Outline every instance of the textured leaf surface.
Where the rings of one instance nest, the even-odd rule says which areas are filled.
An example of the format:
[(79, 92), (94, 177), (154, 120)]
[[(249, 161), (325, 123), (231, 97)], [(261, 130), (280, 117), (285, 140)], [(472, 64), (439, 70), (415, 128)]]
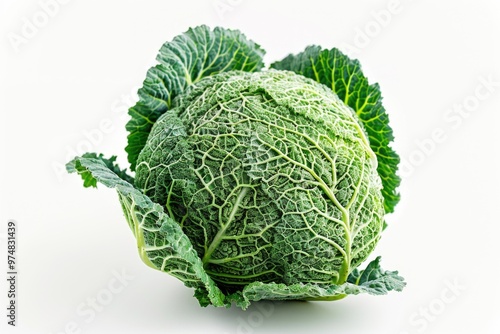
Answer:
[(67, 164), (68, 171), (85, 175), (85, 183), (94, 185), (98, 182), (110, 188), (116, 189), (127, 221), (137, 241), (137, 247), (141, 258), (148, 266), (167, 273), (181, 280), (185, 285), (196, 289), (195, 295), (203, 306), (210, 304), (217, 306), (225, 306), (224, 296), (204, 270), (202, 263), (192, 246), (190, 241), (175, 221), (165, 214), (162, 207), (152, 201), (129, 183), (116, 175), (113, 170), (108, 167), (106, 160), (99, 157), (81, 157), (73, 160)]
[(366, 269), (352, 274), (346, 283), (339, 285), (304, 284), (300, 283), (291, 285), (258, 282), (252, 283), (245, 287), (240, 296), (233, 296), (233, 300), (242, 307), (247, 307), (250, 301), (267, 300), (335, 300), (341, 299), (348, 295), (356, 295), (362, 293), (367, 293), (373, 295), (382, 295), (386, 294), (390, 291), (401, 291), (406, 284), (401, 276), (398, 276), (398, 271), (386, 271), (382, 270), (379, 263), (380, 256), (368, 264)]
[(186, 87), (205, 77), (219, 73), (234, 70), (239, 70), (251, 72), (260, 70), (263, 65), (262, 59), (264, 52), (260, 46), (249, 40), (238, 31), (219, 28), (212, 30), (205, 26), (200, 26), (195, 28), (191, 28), (186, 32), (163, 45), (157, 57), (159, 64), (148, 71), (143, 86), (139, 91), (139, 102), (128, 111), (132, 119), (126, 124), (126, 129), (130, 132), (126, 149), (132, 170), (135, 170), (137, 157), (144, 146), (151, 129), (156, 120), (171, 107), (173, 99), (184, 91)]
[(401, 291), (406, 284), (401, 276), (398, 276), (398, 271), (384, 271), (380, 266), (380, 257), (377, 257), (376, 259), (369, 263), (365, 270), (355, 269), (349, 277), (348, 282), (360, 287), (363, 291), (375, 295), (385, 294), (389, 291), (393, 290), (397, 291)]
[(135, 180), (115, 164), (116, 158), (89, 153), (66, 164), (68, 171), (80, 174), (86, 187), (96, 187), (98, 182), (116, 190), (128, 224), (134, 234), (141, 259), (150, 267), (170, 274), (195, 290), (194, 295), (202, 305), (227, 306), (234, 304), (244, 309), (254, 300), (338, 300), (350, 294), (365, 293), (379, 295), (392, 290), (400, 291), (406, 284), (396, 271), (385, 271), (380, 268), (380, 258), (375, 259), (363, 270), (356, 269), (370, 254), (379, 240), (385, 213), (392, 212), (399, 199), (396, 189), (400, 181), (396, 174), (399, 158), (389, 145), (393, 138), (378, 86), (369, 84), (358, 62), (350, 59), (338, 51), (309, 47), (302, 53), (273, 64), (271, 70), (260, 73), (264, 51), (238, 31), (200, 26), (189, 30), (163, 45), (157, 57), (158, 64), (148, 71), (136, 105), (128, 110), (131, 118), (126, 127), (129, 132), (127, 151), (131, 169), (137, 171)]
[(350, 275), (347, 282), (341, 285), (302, 283), (291, 284), (255, 282), (248, 284), (241, 290), (225, 296), (204, 270), (202, 262), (191, 243), (178, 224), (165, 214), (162, 207), (152, 201), (129, 183), (115, 174), (116, 164), (111, 170), (108, 166), (110, 159), (104, 159), (102, 155), (88, 154), (84, 157), (76, 158), (67, 164), (68, 171), (77, 173), (85, 176), (84, 181), (93, 185), (98, 182), (110, 188), (116, 189), (127, 221), (137, 241), (137, 247), (141, 258), (148, 266), (167, 273), (184, 282), (186, 286), (195, 288), (195, 296), (202, 306), (228, 306), (232, 303), (246, 310), (252, 301), (267, 300), (333, 300), (340, 299), (350, 294), (368, 293), (374, 295), (381, 295), (393, 290), (400, 291), (405, 285), (404, 280), (396, 272), (384, 271), (380, 268), (380, 258), (375, 259), (362, 271), (356, 270)]
[[(82, 154), (82, 158), (94, 158), (99, 160), (106, 165), (106, 167), (116, 174), (117, 176), (133, 185), (134, 179), (126, 173), (126, 169), (121, 170), (116, 163), (116, 156), (113, 156), (108, 159), (104, 158), (103, 154), (89, 153)], [(84, 187), (97, 187), (97, 181), (90, 171), (80, 165), (78, 171), (74, 163), (69, 163), (66, 165), (68, 173), (78, 172), (84, 181)]]
[(382, 180), (385, 211), (388, 213), (392, 212), (400, 197), (396, 190), (400, 183), (400, 179), (396, 174), (398, 164), (400, 160), (395, 151), (391, 148), (390, 144), (394, 139), (388, 116), (382, 104), (382, 98), (378, 84), (369, 85), (367, 78), (362, 73), (361, 66), (357, 60), (352, 60), (335, 48), (330, 50), (322, 50), (317, 46), (310, 46), (303, 52), (296, 55), (290, 55), (282, 60), (272, 64), (271, 68), (282, 70), (290, 70), (328, 86), (348, 105), (354, 110), (362, 122), (370, 141), (370, 145), (377, 156), (378, 162), (377, 170)]
[(380, 179), (376, 171), (376, 158), (354, 113), (328, 88), (312, 80), (288, 71), (271, 71), (254, 73), (232, 72), (209, 77), (190, 87), (169, 113), (162, 115), (153, 128), (147, 144), (139, 156), (136, 174), (136, 186), (157, 203), (163, 205), (171, 217), (178, 221), (188, 236), (212, 279), (230, 292), (256, 281), (263, 283), (283, 283), (291, 287), (294, 283), (329, 284), (343, 284), (352, 270), (365, 260), (379, 240), (384, 213)]

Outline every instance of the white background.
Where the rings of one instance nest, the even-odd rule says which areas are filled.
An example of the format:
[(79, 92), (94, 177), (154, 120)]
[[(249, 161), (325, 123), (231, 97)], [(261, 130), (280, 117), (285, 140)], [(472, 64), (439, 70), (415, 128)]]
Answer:
[[(500, 180), (499, 136), (500, 78), (500, 2), (493, 0), (307, 1), (219, 0), (196, 1), (74, 0), (48, 8), (38, 1), (2, 1), (0, 8), (0, 192), (0, 232), (5, 233), (8, 218), (17, 220), (19, 227), (19, 326), (8, 333), (312, 333), (457, 334), (463, 333), (500, 334), (499, 234)], [(401, 202), (388, 220), (389, 226), (373, 255), (382, 255), (382, 266), (387, 269), (398, 269), (408, 282), (405, 292), (378, 297), (356, 295), (337, 302), (256, 303), (245, 312), (238, 309), (200, 308), (191, 291), (175, 279), (142, 264), (135, 250), (133, 237), (124, 220), (115, 192), (106, 188), (84, 189), (79, 178), (61, 171), (63, 164), (75, 155), (88, 150), (118, 155), (120, 164), (126, 167), (126, 109), (134, 103), (136, 92), (162, 43), (198, 24), (237, 28), (267, 49), (266, 64), (316, 43), (327, 48), (336, 46), (360, 60), (369, 79), (380, 84), (396, 139), (394, 146), (404, 161)], [(6, 281), (0, 280), (1, 330), (5, 330)], [(1, 243), (1, 268), (6, 268), (5, 234)], [(106, 302), (93, 311), (89, 303), (99, 297)], [(127, 276), (122, 284), (114, 278), (119, 271)]]

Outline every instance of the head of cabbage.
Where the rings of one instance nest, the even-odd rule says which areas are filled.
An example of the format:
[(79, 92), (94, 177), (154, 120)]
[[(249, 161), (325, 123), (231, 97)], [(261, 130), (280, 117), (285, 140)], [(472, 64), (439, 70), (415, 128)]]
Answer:
[(127, 221), (135, 236), (141, 259), (150, 266), (179, 278), (188, 286), (196, 289), (195, 295), (202, 305), (228, 306), (233, 303), (245, 309), (250, 302), (263, 299), (280, 300), (334, 300), (357, 293), (384, 294), (391, 290), (401, 290), (405, 284), (396, 271), (383, 271), (377, 257), (363, 271), (356, 268), (370, 256), (385, 226), (384, 215), (392, 211), (399, 198), (395, 190), (399, 182), (396, 171), (399, 158), (390, 146), (392, 134), (377, 85), (369, 85), (357, 61), (350, 60), (336, 49), (322, 50), (318, 47), (309, 47), (302, 53), (273, 64), (269, 70), (262, 71), (262, 48), (237, 31), (202, 26), (190, 30), (163, 46), (158, 57), (159, 64), (149, 70), (137, 104), (130, 109), (131, 121), (126, 125), (129, 132), (127, 151), (135, 179), (117, 167), (115, 159), (89, 153), (68, 162), (68, 170), (82, 175), (86, 186), (95, 186), (98, 181), (117, 190)]

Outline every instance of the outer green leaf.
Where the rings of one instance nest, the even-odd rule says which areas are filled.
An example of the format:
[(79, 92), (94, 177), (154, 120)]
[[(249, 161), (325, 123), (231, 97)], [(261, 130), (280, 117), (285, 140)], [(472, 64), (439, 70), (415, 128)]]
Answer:
[[(98, 159), (104, 163), (106, 167), (115, 173), (119, 177), (125, 181), (129, 183), (133, 184), (134, 179), (126, 173), (126, 169), (121, 170), (117, 164), (115, 164), (116, 156), (113, 156), (108, 159), (104, 158), (102, 153), (98, 155), (95, 153), (86, 153), (81, 156), (84, 158), (94, 158)], [(76, 167), (74, 163), (69, 163), (66, 165), (68, 173), (78, 172), (81, 176), (84, 181), (84, 187), (97, 187), (97, 181), (89, 171), (84, 168), (80, 166)]]
[(380, 266), (380, 257), (378, 257), (369, 263), (365, 270), (361, 270), (355, 269), (348, 278), (348, 282), (362, 287), (367, 292), (374, 295), (380, 295), (385, 294), (389, 291), (393, 290), (397, 291), (401, 291), (406, 284), (401, 276), (398, 276), (398, 271), (384, 271)]
[(393, 290), (397, 291), (401, 291), (406, 284), (403, 278), (399, 276), (397, 271), (385, 271), (380, 268), (380, 256), (370, 263), (364, 271), (355, 271), (346, 283), (339, 285), (304, 284), (300, 283), (291, 285), (257, 282), (247, 285), (239, 295), (234, 295), (227, 297), (244, 309), (250, 304), (250, 301), (267, 300), (336, 300), (341, 299), (348, 295), (356, 295), (362, 293), (367, 293), (373, 295), (383, 295)]
[(183, 34), (176, 37), (170, 42), (165, 43), (160, 50), (157, 59), (160, 64), (150, 69), (139, 93), (140, 100), (134, 107), (130, 108), (129, 113), (132, 118), (126, 125), (126, 129), (130, 132), (126, 149), (132, 170), (135, 170), (137, 158), (145, 144), (152, 126), (161, 114), (165, 113), (169, 109), (174, 98), (184, 91), (186, 87), (198, 81), (204, 77), (227, 71), (236, 70), (251, 72), (260, 70), (263, 66), (262, 58), (265, 52), (259, 45), (249, 40), (237, 30), (230, 30), (217, 27), (212, 31), (206, 26), (200, 26), (195, 28), (191, 28)]
[(400, 179), (396, 174), (398, 164), (400, 160), (396, 152), (391, 148), (390, 144), (394, 139), (388, 116), (382, 104), (382, 98), (378, 84), (370, 85), (361, 70), (361, 66), (357, 60), (352, 60), (335, 48), (330, 50), (322, 50), (317, 46), (309, 46), (303, 52), (296, 55), (289, 55), (281, 61), (273, 63), (270, 67), (281, 70), (290, 70), (324, 84), (329, 87), (348, 105), (355, 110), (363, 124), (369, 138), (371, 147), (377, 156), (378, 164), (377, 170), (382, 180), (385, 212), (389, 213), (393, 211), (400, 198), (396, 190), (400, 183)]
[(125, 128), (131, 133), (128, 136), (128, 144), (126, 148), (128, 155), (128, 159), (131, 164), (131, 170), (135, 170), (136, 160), (146, 141), (152, 127), (160, 115), (167, 111), (170, 107), (173, 98), (184, 90), (186, 83), (184, 77), (179, 76), (170, 66), (160, 64), (148, 70), (148, 72), (142, 88), (138, 90), (139, 100), (134, 106), (129, 109), (129, 114), (131, 117)]
[(97, 181), (110, 188), (116, 188), (127, 221), (137, 241), (138, 250), (141, 258), (148, 266), (167, 273), (181, 280), (185, 285), (196, 289), (195, 295), (203, 306), (210, 304), (217, 306), (225, 306), (224, 296), (204, 270), (200, 259), (193, 248), (191, 243), (178, 224), (165, 213), (160, 205), (153, 202), (128, 182), (119, 177), (107, 166), (107, 162), (99, 157), (78, 157), (67, 164), (68, 171), (85, 175), (85, 182), (95, 185)]

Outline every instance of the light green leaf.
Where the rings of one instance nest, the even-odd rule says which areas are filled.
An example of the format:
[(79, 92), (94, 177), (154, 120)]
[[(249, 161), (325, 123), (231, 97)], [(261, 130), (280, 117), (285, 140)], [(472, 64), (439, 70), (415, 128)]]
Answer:
[(169, 109), (174, 98), (183, 92), (186, 87), (205, 77), (226, 71), (237, 70), (252, 72), (260, 70), (263, 66), (262, 58), (265, 52), (259, 45), (248, 39), (239, 31), (220, 28), (218, 27), (212, 30), (206, 26), (200, 26), (195, 28), (191, 28), (183, 34), (176, 37), (170, 42), (165, 43), (160, 50), (157, 59), (160, 64), (150, 69), (139, 93), (139, 102), (128, 111), (132, 119), (126, 124), (126, 129), (130, 132), (126, 149), (132, 170), (135, 170), (137, 158), (145, 143), (153, 125), (159, 117)]
[(255, 282), (246, 286), (241, 293), (231, 295), (227, 297), (244, 309), (247, 308), (251, 301), (268, 300), (295, 300), (328, 301), (341, 299), (349, 295), (356, 295), (362, 293), (367, 293), (373, 295), (382, 295), (386, 294), (390, 291), (401, 291), (406, 284), (403, 278), (399, 276), (397, 271), (385, 271), (380, 268), (380, 257), (369, 263), (366, 269), (362, 271), (356, 271), (349, 277), (348, 282), (341, 285), (305, 284), (301, 283), (290, 285), (271, 283)]
[(195, 295), (199, 300), (201, 305), (228, 306), (223, 294), (204, 270), (201, 261), (188, 238), (183, 232), (179, 224), (168, 216), (160, 205), (153, 202), (128, 182), (116, 175), (113, 170), (108, 167), (106, 161), (100, 157), (77, 157), (66, 165), (69, 172), (77, 172), (85, 177), (86, 182), (94, 183), (99, 182), (110, 188), (116, 189), (127, 221), (137, 241), (137, 247), (141, 258), (148, 266), (167, 273), (181, 280), (185, 285), (196, 289)]
[(397, 154), (390, 145), (394, 138), (392, 130), (389, 124), (389, 118), (382, 104), (382, 98), (378, 84), (369, 85), (367, 78), (363, 75), (359, 61), (351, 59), (336, 49), (324, 50), (317, 46), (309, 46), (303, 52), (296, 55), (290, 55), (282, 60), (272, 64), (271, 68), (282, 70), (290, 70), (315, 80), (329, 87), (349, 106), (354, 110), (359, 117), (369, 138), (371, 148), (377, 156), (378, 164), (377, 170), (382, 180), (385, 212), (389, 213), (393, 211), (400, 198), (396, 190), (400, 183), (400, 178), (396, 174), (398, 164), (400, 160)]

